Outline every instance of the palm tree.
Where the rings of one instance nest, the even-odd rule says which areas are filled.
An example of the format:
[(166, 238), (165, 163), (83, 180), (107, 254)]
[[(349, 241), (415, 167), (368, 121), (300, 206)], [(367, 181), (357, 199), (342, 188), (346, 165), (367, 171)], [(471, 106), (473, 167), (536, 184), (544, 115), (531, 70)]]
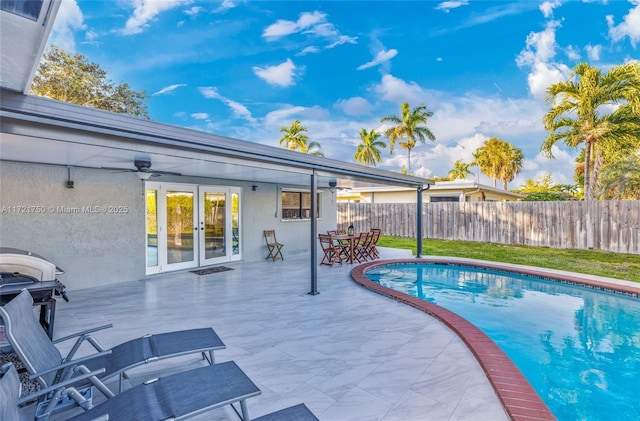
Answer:
[(502, 164), (497, 178), (503, 182), (503, 188), (506, 192), (508, 183), (514, 179), (516, 175), (520, 173), (522, 169), (524, 156), (522, 151), (511, 144), (505, 142), (501, 151)]
[(294, 120), (289, 127), (285, 126), (281, 126), (280, 131), (285, 134), (280, 138), (279, 145), (293, 151), (298, 150), (303, 153), (306, 153), (317, 156), (324, 156), (320, 150), (321, 146), (319, 142), (315, 141), (308, 142), (309, 138), (305, 133), (307, 130), (306, 126), (302, 125), (299, 120)]
[(612, 164), (602, 171), (602, 184), (600, 188), (599, 197), (602, 199), (627, 200), (640, 200), (640, 153), (636, 153), (631, 155)]
[(306, 153), (308, 147), (307, 142), (309, 138), (305, 133), (308, 129), (298, 120), (294, 120), (289, 127), (281, 126), (280, 131), (285, 134), (280, 138), (279, 145), (285, 147), (290, 150), (299, 150)]
[(465, 163), (460, 160), (454, 161), (454, 168), (449, 171), (447, 179), (451, 180), (462, 179), (462, 180), (466, 179), (468, 175), (473, 172), (469, 169), (476, 164), (474, 163)]
[(324, 155), (320, 150), (321, 146), (319, 142), (315, 141), (312, 141), (308, 143), (304, 151), (301, 148), (301, 152), (304, 152), (310, 154), (310, 155), (319, 156), (323, 157)]
[(611, 151), (631, 151), (638, 147), (640, 127), (640, 63), (632, 62), (611, 68), (606, 74), (586, 63), (579, 63), (575, 68), (569, 80), (551, 85), (547, 90), (547, 102), (553, 107), (543, 118), (545, 128), (551, 132), (540, 149), (543, 153), (552, 158), (552, 147), (560, 140), (570, 147), (577, 148), (584, 144), (584, 192), (585, 200), (594, 200), (594, 188), (597, 184), (600, 168), (604, 163), (605, 155)]
[(513, 180), (522, 168), (523, 155), (522, 151), (506, 141), (493, 137), (484, 142), (483, 145), (474, 152), (475, 163), (479, 168), (482, 173), (493, 179), (493, 185), (497, 188), (497, 180), (503, 181), (503, 187), (506, 191), (508, 182)]
[(435, 140), (435, 136), (426, 126), (428, 119), (434, 114), (427, 110), (425, 105), (421, 104), (412, 110), (407, 102), (401, 103), (401, 116), (389, 115), (384, 117), (379, 121), (393, 123), (394, 125), (385, 131), (384, 135), (389, 139), (389, 152), (392, 153), (396, 140), (406, 138), (406, 142), (401, 142), (400, 146), (408, 151), (408, 172), (410, 173), (411, 163), (410, 158), (411, 150), (415, 147), (417, 139), (424, 143), (427, 138), (433, 141)]
[(382, 135), (373, 129), (369, 131), (363, 128), (359, 133), (362, 143), (358, 144), (354, 159), (355, 161), (364, 165), (370, 165), (375, 167), (377, 162), (381, 162), (381, 152), (379, 148), (386, 148), (387, 144), (377, 139)]

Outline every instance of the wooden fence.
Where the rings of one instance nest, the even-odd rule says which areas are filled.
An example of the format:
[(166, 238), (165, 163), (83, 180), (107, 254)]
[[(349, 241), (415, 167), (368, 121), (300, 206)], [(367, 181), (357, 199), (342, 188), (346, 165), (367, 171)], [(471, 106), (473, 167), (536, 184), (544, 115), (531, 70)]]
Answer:
[[(488, 202), (424, 203), (422, 208), (423, 222), (422, 238), (431, 238), (521, 245), (544, 246), (558, 248), (597, 249), (622, 253), (640, 254), (640, 201), (570, 201), (564, 202)], [(381, 228), (384, 236), (416, 237), (416, 219), (417, 205), (406, 203), (372, 204), (361, 203), (338, 203), (337, 223), (339, 229), (345, 229), (352, 223), (357, 232), (374, 227)]]

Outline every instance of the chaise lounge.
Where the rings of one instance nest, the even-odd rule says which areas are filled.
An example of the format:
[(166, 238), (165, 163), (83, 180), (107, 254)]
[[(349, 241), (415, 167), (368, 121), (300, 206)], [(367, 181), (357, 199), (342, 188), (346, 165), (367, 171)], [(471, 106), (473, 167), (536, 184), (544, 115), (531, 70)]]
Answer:
[[(224, 344), (212, 328), (204, 328), (170, 332), (156, 335), (148, 335), (128, 341), (106, 350), (91, 334), (112, 325), (91, 329), (53, 341), (47, 335), (40, 325), (33, 311), (33, 300), (28, 290), (23, 290), (20, 294), (4, 306), (0, 307), (0, 316), (4, 320), (6, 336), (15, 352), (31, 375), (35, 375), (41, 386), (47, 388), (78, 374), (104, 369), (102, 373), (87, 377), (84, 386), (93, 385), (108, 398), (116, 396), (103, 382), (119, 375), (119, 392), (122, 391), (122, 382), (127, 370), (154, 361), (191, 354), (200, 354), (210, 364), (214, 364), (213, 351), (226, 348)], [(89, 342), (98, 352), (88, 356), (74, 359), (75, 354), (83, 342)], [(66, 357), (62, 356), (55, 344), (77, 337), (76, 342)], [(56, 403), (52, 399), (49, 413)]]

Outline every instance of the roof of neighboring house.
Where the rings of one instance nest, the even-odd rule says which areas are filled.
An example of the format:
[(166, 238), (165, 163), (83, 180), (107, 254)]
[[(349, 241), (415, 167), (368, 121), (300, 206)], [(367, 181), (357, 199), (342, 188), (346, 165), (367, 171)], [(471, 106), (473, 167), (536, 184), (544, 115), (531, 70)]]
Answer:
[[(512, 192), (486, 185), (470, 180), (458, 180), (454, 181), (438, 181), (428, 187), (430, 188), (422, 194), (428, 195), (432, 193), (463, 192), (468, 193), (475, 190), (493, 193), (499, 195), (513, 197), (514, 200), (522, 197), (522, 195)], [(338, 192), (338, 198), (345, 197), (352, 197), (364, 193), (398, 192), (408, 191), (412, 189), (400, 186), (372, 186), (370, 187), (354, 188), (346, 190), (342, 190)]]

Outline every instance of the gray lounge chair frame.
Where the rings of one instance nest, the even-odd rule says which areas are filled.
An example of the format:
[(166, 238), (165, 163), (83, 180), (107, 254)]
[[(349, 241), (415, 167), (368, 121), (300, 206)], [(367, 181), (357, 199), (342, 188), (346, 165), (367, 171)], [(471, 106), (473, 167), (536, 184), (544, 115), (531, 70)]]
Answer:
[[(141, 384), (123, 392), (115, 397), (71, 418), (74, 421), (100, 421), (128, 419), (142, 419), (150, 421), (173, 420), (182, 420), (228, 404), (240, 403), (242, 414), (238, 414), (243, 421), (250, 420), (245, 400), (262, 393), (257, 387), (233, 361), (194, 369)], [(17, 409), (19, 404), (32, 400), (37, 395), (50, 392), (43, 390), (19, 399), (20, 391), (20, 381), (14, 366), (9, 363), (2, 366), (3, 377), (0, 381), (0, 416), (3, 421), (22, 421), (28, 419), (24, 410)], [(319, 421), (303, 403), (258, 418), (254, 421)], [(78, 379), (74, 378), (59, 384), (68, 392), (74, 389), (70, 384)]]
[[(209, 364), (214, 364), (213, 351), (222, 349), (226, 346), (212, 328), (206, 328), (169, 332), (156, 335), (148, 335), (128, 341), (106, 350), (91, 333), (111, 327), (111, 325), (102, 326), (52, 341), (41, 327), (33, 311), (33, 299), (26, 289), (0, 309), (0, 316), (4, 320), (6, 336), (12, 347), (31, 375), (35, 375), (42, 387), (47, 388), (80, 373), (84, 374), (104, 368), (103, 374), (88, 376), (85, 386), (92, 385), (109, 399), (115, 395), (103, 382), (119, 375), (119, 392), (122, 392), (122, 382), (127, 370), (153, 361), (196, 353), (200, 353)], [(55, 344), (77, 337), (76, 342), (66, 357), (62, 356)], [(75, 354), (84, 342), (91, 344), (98, 352), (88, 356), (74, 359)], [(52, 408), (56, 403), (51, 401)]]

